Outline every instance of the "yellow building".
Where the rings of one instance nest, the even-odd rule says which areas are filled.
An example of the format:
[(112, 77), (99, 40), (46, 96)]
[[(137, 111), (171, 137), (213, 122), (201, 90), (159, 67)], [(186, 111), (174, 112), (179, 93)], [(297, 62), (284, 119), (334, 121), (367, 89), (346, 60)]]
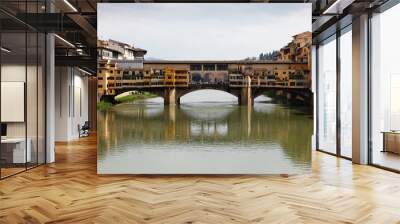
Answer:
[(122, 79), (122, 70), (118, 69), (115, 65), (115, 63), (110, 63), (110, 61), (106, 60), (99, 60), (98, 65), (97, 77), (98, 81), (98, 94), (105, 94), (114, 95), (115, 93), (115, 89), (121, 87)]
[(164, 69), (164, 82), (165, 86), (170, 87), (185, 87), (189, 86), (190, 82), (190, 75), (189, 71), (185, 69), (165, 68)]
[[(303, 88), (311, 86), (311, 77), (308, 64), (304, 62), (278, 62), (256, 61), (249, 62), (243, 61), (144, 61), (140, 67), (135, 61), (121, 60), (99, 60), (98, 65), (98, 93), (100, 96), (105, 95), (114, 95), (124, 89), (134, 88), (163, 87), (187, 87), (200, 84), (211, 85), (222, 85), (226, 84), (235, 87), (241, 87), (247, 85), (247, 81), (243, 77), (247, 75), (251, 77), (251, 86), (257, 87), (263, 87), (274, 86), (278, 87)], [(216, 69), (199, 72), (195, 69), (208, 66)]]
[(280, 49), (280, 53), (278, 57), (279, 61), (287, 61), (304, 63), (309, 62), (311, 61), (310, 54), (311, 50), (312, 38), (311, 32), (304, 32), (293, 36), (293, 40), (285, 46), (284, 47)]

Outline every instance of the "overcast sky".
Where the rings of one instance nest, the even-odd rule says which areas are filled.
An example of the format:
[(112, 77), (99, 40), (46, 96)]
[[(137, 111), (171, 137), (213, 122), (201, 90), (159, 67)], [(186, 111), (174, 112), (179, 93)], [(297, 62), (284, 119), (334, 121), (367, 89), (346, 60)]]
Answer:
[(279, 49), (289, 42), (293, 35), (306, 31), (311, 31), (311, 4), (266, 4), (262, 3), (242, 4), (168, 4), (146, 3), (138, 4), (106, 3), (98, 3), (98, 38), (103, 39), (113, 39), (148, 50), (146, 57), (174, 60), (229, 60), (242, 59), (252, 56), (257, 56), (262, 52), (268, 52)]

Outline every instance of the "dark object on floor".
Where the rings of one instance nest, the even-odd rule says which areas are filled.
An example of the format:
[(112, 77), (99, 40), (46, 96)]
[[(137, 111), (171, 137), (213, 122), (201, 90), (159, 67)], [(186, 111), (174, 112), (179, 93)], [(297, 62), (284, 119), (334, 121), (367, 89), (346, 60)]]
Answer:
[(79, 138), (84, 137), (90, 136), (89, 135), (89, 130), (90, 128), (89, 121), (85, 121), (84, 125), (81, 127), (82, 126), (78, 125)]

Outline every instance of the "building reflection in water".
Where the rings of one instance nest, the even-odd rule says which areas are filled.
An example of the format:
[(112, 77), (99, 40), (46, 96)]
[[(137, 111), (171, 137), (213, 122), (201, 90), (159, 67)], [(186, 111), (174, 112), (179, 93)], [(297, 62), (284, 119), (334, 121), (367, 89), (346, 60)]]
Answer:
[[(113, 170), (113, 163), (124, 163), (124, 157), (130, 157), (137, 158), (149, 151), (158, 150), (159, 153), (170, 150), (175, 150), (175, 155), (180, 152), (194, 150), (200, 151), (205, 150), (209, 152), (216, 151), (253, 153), (258, 152), (279, 154), (278, 158), (266, 158), (262, 163), (268, 163), (268, 159), (281, 159), (283, 163), (291, 163), (287, 166), (299, 167), (309, 171), (311, 162), (311, 144), (312, 122), (311, 115), (299, 109), (294, 109), (269, 103), (255, 103), (253, 107), (238, 106), (234, 103), (189, 103), (176, 106), (165, 106), (161, 103), (151, 102), (140, 103), (119, 105), (107, 112), (99, 112), (98, 117), (98, 151), (99, 165), (102, 170)], [(127, 171), (121, 173), (136, 173)], [(162, 153), (156, 155), (162, 157)], [(139, 152), (142, 154), (133, 155)]]
[(193, 136), (220, 136), (227, 135), (228, 133), (228, 124), (226, 123), (218, 123), (214, 121), (202, 121), (198, 122), (196, 121), (192, 121), (190, 125), (190, 135)]

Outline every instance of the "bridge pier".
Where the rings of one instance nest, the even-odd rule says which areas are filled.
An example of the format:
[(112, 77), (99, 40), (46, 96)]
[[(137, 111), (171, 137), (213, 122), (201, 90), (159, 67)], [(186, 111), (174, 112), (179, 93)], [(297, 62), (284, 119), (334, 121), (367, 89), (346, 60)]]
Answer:
[(249, 76), (245, 76), (246, 82), (246, 86), (241, 89), (239, 97), (238, 96), (239, 105), (248, 106), (252, 106), (254, 103), (253, 92), (251, 86), (251, 77)]
[(164, 105), (172, 105), (179, 104), (180, 102), (180, 98), (177, 98), (176, 88), (168, 88), (164, 90), (163, 99), (164, 97)]
[(252, 89), (248, 87), (243, 87), (245, 88), (242, 88), (239, 96), (238, 97), (239, 105), (246, 106), (252, 106), (254, 103), (254, 99), (252, 91)]

